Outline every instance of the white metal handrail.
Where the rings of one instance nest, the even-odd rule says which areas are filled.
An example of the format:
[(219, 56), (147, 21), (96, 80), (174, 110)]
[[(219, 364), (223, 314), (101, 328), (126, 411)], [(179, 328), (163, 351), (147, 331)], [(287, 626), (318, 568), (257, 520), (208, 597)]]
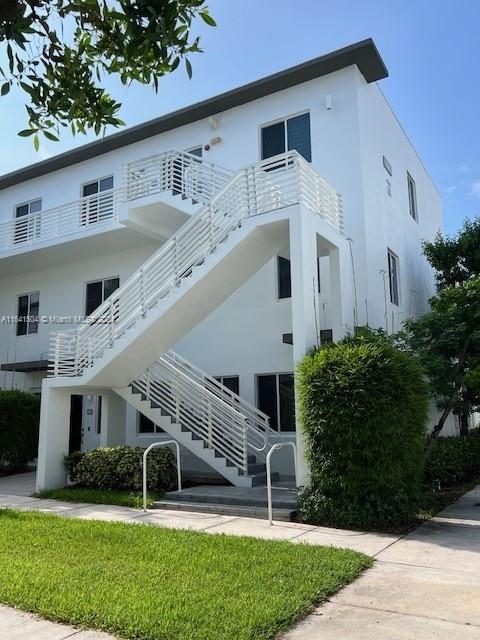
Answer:
[(267, 492), (268, 513), (269, 525), (273, 526), (273, 517), (272, 494), (271, 471), (271, 459), (272, 455), (276, 450), (287, 447), (292, 447), (294, 452), (294, 461), (295, 483), (297, 485), (298, 478), (297, 457), (297, 449), (295, 443), (291, 442), (283, 442), (272, 445), (266, 457)]
[(161, 409), (178, 423), (187, 428), (208, 447), (218, 452), (231, 464), (245, 474), (248, 470), (248, 453), (251, 449), (260, 454), (267, 448), (269, 433), (276, 433), (268, 426), (268, 417), (260, 411), (255, 419), (241, 411), (242, 399), (238, 396), (237, 406), (233, 406), (231, 392), (222, 385), (217, 386), (214, 393), (210, 390), (209, 385), (201, 382), (176, 364), (170, 354), (168, 358), (162, 357), (131, 383), (132, 388), (138, 391), (157, 408)]
[(236, 410), (243, 414), (254, 428), (265, 435), (265, 446), (255, 448), (258, 453), (263, 452), (271, 434), (277, 434), (277, 432), (270, 427), (270, 417), (238, 394), (231, 390), (219, 381), (174, 351), (170, 350), (161, 356), (160, 362), (168, 363), (177, 370), (183, 373), (193, 381), (197, 383), (210, 393), (216, 396)]
[(182, 491), (181, 471), (180, 462), (180, 450), (178, 442), (174, 440), (167, 440), (169, 441), (156, 442), (149, 445), (145, 450), (143, 454), (142, 479), (143, 507), (143, 511), (147, 512), (147, 458), (148, 454), (152, 449), (165, 446), (174, 445), (176, 449), (177, 482), (178, 491)]
[(172, 150), (124, 165), (124, 172), (125, 197), (128, 201), (165, 191), (170, 191), (200, 203), (205, 204), (223, 187), (233, 174), (233, 172), (187, 152)]
[(129, 329), (163, 298), (185, 278), (191, 274), (193, 268), (202, 264), (221, 242), (247, 218), (297, 203), (303, 204), (341, 231), (342, 227), (341, 198), (311, 167), (297, 152), (289, 152), (245, 168), (236, 173), (222, 190), (214, 196), (209, 203), (193, 216), (117, 290), (91, 315), (90, 322), (75, 330), (52, 335), (51, 374), (76, 376), (80, 375), (88, 368)]

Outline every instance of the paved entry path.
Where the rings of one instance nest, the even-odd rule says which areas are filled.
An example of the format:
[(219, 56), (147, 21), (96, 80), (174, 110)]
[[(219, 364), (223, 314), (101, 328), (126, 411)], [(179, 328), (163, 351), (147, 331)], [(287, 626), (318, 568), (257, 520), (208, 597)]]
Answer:
[[(31, 497), (34, 487), (34, 473), (0, 478), (0, 506), (51, 513), (69, 517), (152, 524), (163, 527), (286, 540), (296, 543), (318, 544), (349, 548), (366, 553), (376, 559), (376, 564), (359, 579), (322, 605), (295, 628), (282, 636), (282, 640), (437, 640), (480, 640), (480, 486), (467, 494), (436, 517), (407, 536), (366, 533), (312, 526), (299, 523), (278, 522), (272, 527), (262, 520), (212, 514), (158, 510), (144, 514), (138, 510), (124, 507), (69, 503)], [(99, 640), (111, 637), (97, 632), (86, 632), (48, 622), (0, 606), (0, 640), (52, 639)]]

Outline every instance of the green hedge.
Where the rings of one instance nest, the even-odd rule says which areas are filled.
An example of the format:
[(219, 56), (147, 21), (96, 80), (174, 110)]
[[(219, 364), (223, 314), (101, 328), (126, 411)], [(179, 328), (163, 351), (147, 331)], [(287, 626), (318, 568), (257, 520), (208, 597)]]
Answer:
[(0, 464), (12, 470), (22, 468), (29, 462), (36, 458), (38, 453), (38, 440), (40, 409), (40, 400), (37, 396), (16, 390), (0, 391)]
[(399, 526), (414, 516), (420, 499), (424, 468), (424, 449), (428, 394), (422, 371), (411, 356), (394, 348), (384, 336), (364, 335), (320, 348), (306, 357), (299, 367), (301, 406), (301, 417), (306, 439), (306, 452), (311, 471), (311, 486), (300, 495), (299, 508), (303, 519), (311, 523), (356, 528), (386, 528)]
[[(76, 453), (66, 459), (66, 466), (72, 480), (85, 487), (102, 489), (135, 490), (142, 490), (142, 462), (144, 449), (139, 447), (118, 446), (113, 448), (101, 448), (88, 451), (83, 454)], [(147, 483), (148, 489), (156, 491), (166, 491), (176, 487), (176, 467), (173, 452), (168, 446), (150, 451), (148, 456), (147, 471)]]
[(470, 481), (480, 477), (480, 429), (476, 429), (464, 437), (439, 437), (428, 455), (425, 470), (425, 480), (428, 486), (437, 489), (450, 488), (462, 483)]

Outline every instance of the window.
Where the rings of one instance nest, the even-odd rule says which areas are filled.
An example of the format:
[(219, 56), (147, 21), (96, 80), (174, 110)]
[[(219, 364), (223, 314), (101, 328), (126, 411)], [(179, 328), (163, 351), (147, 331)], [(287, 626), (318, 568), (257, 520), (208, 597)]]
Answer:
[(39, 298), (39, 292), (32, 292), (18, 297), (17, 312), (18, 318), (16, 328), (16, 335), (18, 336), (34, 334), (38, 333)]
[(88, 283), (86, 285), (85, 308), (85, 315), (88, 316), (92, 314), (115, 290), (119, 288), (119, 277), (115, 277)]
[(281, 256), (277, 256), (277, 268), (278, 290), (278, 299), (291, 298), (291, 275), (290, 260)]
[(388, 265), (389, 277), (390, 299), (392, 303), (398, 306), (399, 304), (399, 261), (397, 256), (392, 252), (388, 249)]
[(218, 377), (215, 377), (215, 379), (226, 387), (231, 391), (237, 395), (239, 395), (239, 376), (222, 376)]
[(257, 404), (258, 408), (270, 417), (270, 423), (272, 428), (280, 431), (295, 431), (295, 413), (294, 390), (294, 377), (292, 373), (285, 374), (257, 375)]
[(157, 425), (151, 420), (141, 413), (137, 411), (137, 428), (139, 434), (147, 434), (164, 433), (163, 429)]
[(409, 173), (407, 172), (408, 195), (409, 199), (409, 208), (410, 216), (417, 222), (418, 218), (416, 188), (415, 182)]
[(95, 223), (100, 222), (113, 216), (113, 195), (112, 190), (114, 185), (113, 176), (108, 176), (82, 185), (82, 199), (84, 199), (81, 208), (81, 218), (80, 222), (82, 226)]
[(323, 329), (321, 330), (320, 331), (320, 342), (322, 345), (325, 344), (329, 344), (333, 343), (333, 333), (332, 329)]
[[(290, 260), (281, 256), (277, 256), (277, 290), (279, 299), (291, 298), (291, 269)], [(317, 256), (317, 270), (318, 292), (320, 293), (321, 289), (320, 284), (320, 258)]]
[(283, 120), (274, 124), (263, 127), (261, 131), (261, 159), (266, 159), (290, 150), (297, 150), (307, 161), (311, 162), (310, 113), (304, 114)]
[(40, 234), (40, 215), (34, 216), (31, 214), (38, 214), (42, 208), (42, 199), (36, 199), (22, 204), (15, 207), (15, 218), (14, 239), (14, 243), (20, 243), (34, 238), (38, 238)]

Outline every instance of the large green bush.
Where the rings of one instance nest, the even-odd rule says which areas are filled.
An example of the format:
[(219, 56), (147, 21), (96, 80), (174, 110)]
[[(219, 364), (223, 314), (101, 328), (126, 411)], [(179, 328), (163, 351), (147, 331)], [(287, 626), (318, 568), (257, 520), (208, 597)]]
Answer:
[(38, 440), (40, 409), (40, 401), (37, 396), (16, 390), (0, 391), (0, 465), (13, 470), (21, 468), (38, 456)]
[(306, 452), (311, 470), (311, 485), (300, 497), (300, 512), (303, 518), (312, 523), (355, 528), (384, 528), (395, 527), (414, 517), (421, 493), (424, 467), (425, 429), (427, 414), (428, 394), (422, 371), (410, 355), (396, 349), (384, 336), (364, 335), (356, 338), (348, 338), (338, 344), (325, 346), (308, 355), (299, 366), (302, 423), (306, 439)]
[(464, 437), (441, 437), (437, 439), (428, 455), (425, 468), (425, 480), (427, 485), (434, 489), (450, 488), (460, 484), (480, 477), (480, 429), (476, 429)]
[[(113, 448), (101, 448), (88, 451), (82, 455), (75, 454), (66, 459), (67, 468), (70, 473), (71, 478), (83, 486), (102, 489), (111, 489), (142, 490), (142, 466), (144, 449), (139, 447), (118, 446)], [(168, 446), (150, 451), (148, 456), (147, 467), (147, 487), (151, 490), (166, 491), (176, 487), (176, 467), (173, 452)]]

